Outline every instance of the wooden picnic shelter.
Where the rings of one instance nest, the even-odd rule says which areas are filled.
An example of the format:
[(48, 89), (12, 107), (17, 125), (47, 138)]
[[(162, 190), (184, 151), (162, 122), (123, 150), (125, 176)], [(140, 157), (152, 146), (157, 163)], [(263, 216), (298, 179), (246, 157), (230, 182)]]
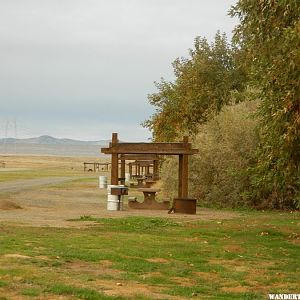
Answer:
[[(131, 161), (128, 163), (130, 178), (134, 178), (142, 176), (144, 174), (147, 178), (147, 176), (152, 177), (153, 180), (158, 180), (159, 178), (159, 163), (160, 159), (159, 155), (148, 154), (144, 155), (128, 154), (124, 154), (120, 155), (120, 160)], [(122, 173), (121, 176), (122, 178)]]
[[(108, 148), (101, 148), (101, 152), (105, 154), (111, 154), (111, 185), (119, 185), (119, 171), (118, 164), (119, 160), (122, 155), (144, 155), (155, 155), (159, 156), (168, 155), (175, 155), (179, 157), (178, 184), (178, 198), (188, 198), (188, 167), (189, 155), (192, 155), (198, 153), (198, 149), (192, 149), (192, 144), (188, 142), (188, 137), (184, 137), (182, 142), (172, 143), (167, 142), (163, 143), (130, 143), (118, 142), (118, 133), (112, 133), (112, 140)], [(125, 158), (121, 162), (121, 175), (125, 174)]]
[[(142, 161), (136, 160), (136, 161), (128, 163), (129, 169), (129, 173), (131, 178), (140, 177), (145, 175), (149, 175), (151, 174), (150, 169), (153, 168), (153, 163), (150, 161)], [(134, 170), (135, 168), (135, 172), (133, 172)]]

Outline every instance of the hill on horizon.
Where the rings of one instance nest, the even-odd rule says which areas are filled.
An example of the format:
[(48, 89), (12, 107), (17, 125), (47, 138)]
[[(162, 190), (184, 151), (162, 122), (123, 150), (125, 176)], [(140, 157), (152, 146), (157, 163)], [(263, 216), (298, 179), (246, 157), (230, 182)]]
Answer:
[(42, 136), (30, 138), (16, 139), (18, 138), (1, 138), (0, 140), (0, 144), (27, 144), (48, 145), (83, 145), (81, 146), (88, 145), (94, 145), (101, 146), (108, 145), (110, 141), (110, 140), (87, 141), (78, 140), (66, 138), (57, 138), (47, 135), (42, 135)]

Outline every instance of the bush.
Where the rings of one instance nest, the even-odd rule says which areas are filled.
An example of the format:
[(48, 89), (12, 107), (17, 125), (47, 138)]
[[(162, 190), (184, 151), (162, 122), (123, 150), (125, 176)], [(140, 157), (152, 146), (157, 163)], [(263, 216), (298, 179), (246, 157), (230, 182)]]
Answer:
[[(257, 101), (248, 101), (238, 104), (225, 106), (219, 114), (214, 117), (204, 125), (200, 125), (199, 132), (194, 141), (194, 147), (199, 149), (199, 154), (190, 158), (190, 175), (189, 188), (191, 197), (196, 197), (201, 204), (208, 206), (232, 207), (252, 205), (251, 201), (246, 192), (250, 184), (247, 169), (254, 164), (254, 153), (258, 144), (258, 134), (256, 130), (257, 120), (253, 117), (253, 113), (256, 109), (257, 105)], [(163, 188), (168, 195), (174, 197), (174, 191), (177, 192), (177, 173), (173, 171), (178, 168), (178, 161), (174, 158), (169, 158), (165, 160), (162, 169), (162, 176)]]

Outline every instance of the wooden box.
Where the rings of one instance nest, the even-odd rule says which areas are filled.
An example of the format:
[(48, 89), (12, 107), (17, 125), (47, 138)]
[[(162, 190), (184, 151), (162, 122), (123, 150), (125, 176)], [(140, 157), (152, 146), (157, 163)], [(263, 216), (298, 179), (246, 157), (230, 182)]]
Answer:
[(196, 204), (197, 200), (193, 198), (174, 198), (173, 206), (174, 212), (175, 213), (194, 214), (196, 214)]
[(128, 188), (126, 187), (112, 187), (111, 190), (111, 195), (119, 195), (117, 196), (124, 195), (128, 195)]

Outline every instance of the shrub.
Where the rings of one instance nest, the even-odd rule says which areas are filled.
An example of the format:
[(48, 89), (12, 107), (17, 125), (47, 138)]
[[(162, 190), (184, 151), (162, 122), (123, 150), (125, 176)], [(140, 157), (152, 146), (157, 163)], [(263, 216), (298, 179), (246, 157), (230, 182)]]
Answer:
[[(201, 204), (211, 206), (232, 207), (252, 205), (246, 193), (250, 184), (247, 169), (254, 164), (253, 156), (259, 141), (256, 129), (257, 121), (253, 116), (253, 112), (257, 109), (257, 101), (247, 101), (242, 103), (225, 106), (220, 113), (205, 124), (200, 126), (199, 131), (194, 141), (194, 147), (199, 149), (199, 154), (193, 156), (190, 160), (190, 178), (189, 182), (190, 196), (196, 197)], [(173, 171), (178, 168), (178, 161), (174, 158), (169, 158), (165, 160), (162, 169), (162, 180), (165, 193), (173, 197), (177, 189), (177, 173)]]

